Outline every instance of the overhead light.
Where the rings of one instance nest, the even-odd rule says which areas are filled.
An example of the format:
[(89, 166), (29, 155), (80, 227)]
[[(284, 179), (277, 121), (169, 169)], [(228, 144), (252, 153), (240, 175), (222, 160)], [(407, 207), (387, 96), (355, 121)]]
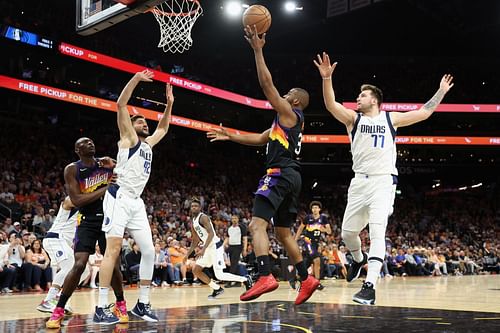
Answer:
[(228, 1), (224, 6), (223, 8), (227, 15), (231, 17), (236, 17), (240, 15), (243, 9), (243, 7), (240, 1)]
[(479, 187), (483, 185), (482, 183), (477, 183), (479, 184), (472, 185), (471, 188), (475, 188)]
[(296, 3), (297, 2), (291, 1), (287, 1), (284, 5), (285, 11), (290, 12), (290, 13), (295, 11), (299, 11), (303, 10), (303, 7), (298, 7)]

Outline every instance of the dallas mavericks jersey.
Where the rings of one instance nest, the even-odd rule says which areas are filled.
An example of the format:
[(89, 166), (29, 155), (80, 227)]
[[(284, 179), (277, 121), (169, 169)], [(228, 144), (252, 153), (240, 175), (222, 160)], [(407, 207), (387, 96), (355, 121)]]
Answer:
[(64, 239), (70, 246), (72, 245), (76, 229), (78, 212), (78, 208), (73, 208), (69, 210), (65, 210), (61, 203), (59, 210), (55, 219), (52, 226), (48, 232), (58, 233), (60, 239)]
[[(197, 217), (193, 219), (193, 227), (198, 236), (205, 245), (205, 243), (208, 237), (208, 232), (199, 222), (200, 219), (202, 215), (206, 215), (204, 213), (200, 213)], [(210, 227), (212, 230), (214, 234), (214, 236), (210, 245), (218, 243), (220, 240), (216, 234), (213, 225), (210, 220), (210, 217), (209, 219), (210, 223)]]
[(130, 148), (120, 148), (117, 157), (117, 163), (114, 171), (117, 175), (117, 183), (123, 190), (136, 196), (140, 196), (142, 193), (150, 175), (152, 159), (152, 148), (145, 142), (139, 141), (135, 146)]
[(358, 173), (371, 175), (386, 174), (390, 174), (397, 175), (396, 162), (397, 154), (395, 141), (396, 133), (388, 113), (380, 110), (380, 114), (372, 118), (359, 113), (356, 120), (353, 128), (350, 134), (351, 150), (353, 157), (353, 172)]

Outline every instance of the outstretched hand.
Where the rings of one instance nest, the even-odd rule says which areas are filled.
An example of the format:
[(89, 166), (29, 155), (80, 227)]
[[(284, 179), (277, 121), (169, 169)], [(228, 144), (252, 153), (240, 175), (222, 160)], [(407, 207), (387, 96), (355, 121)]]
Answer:
[(454, 83), (452, 83), (453, 77), (453, 76), (449, 74), (445, 74), (442, 78), (440, 84), (440, 89), (444, 90), (444, 92), (448, 92), (454, 85)]
[(166, 94), (167, 104), (170, 104), (174, 102), (175, 98), (173, 94), (173, 88), (171, 84), (169, 83), (167, 83), (166, 86)]
[(144, 70), (136, 73), (135, 76), (135, 77), (139, 78), (140, 81), (148, 82), (152, 82), (153, 81), (152, 78), (154, 77), (154, 73), (151, 71), (147, 69)]
[(226, 141), (230, 139), (229, 134), (225, 128), (224, 128), (221, 123), (219, 128), (212, 129), (214, 130), (207, 132), (207, 138), (210, 139), (210, 142), (219, 141)]
[(318, 53), (317, 58), (319, 60), (313, 60), (314, 63), (318, 69), (320, 74), (323, 78), (329, 78), (332, 74), (335, 69), (337, 62), (331, 64), (329, 56), (326, 52), (323, 52), (321, 57)]
[(256, 25), (253, 25), (253, 28), (248, 25), (244, 28), (245, 34), (245, 38), (254, 50), (261, 49), (262, 49), (266, 42), (265, 38), (267, 33), (263, 33), (261, 38), (258, 35)]

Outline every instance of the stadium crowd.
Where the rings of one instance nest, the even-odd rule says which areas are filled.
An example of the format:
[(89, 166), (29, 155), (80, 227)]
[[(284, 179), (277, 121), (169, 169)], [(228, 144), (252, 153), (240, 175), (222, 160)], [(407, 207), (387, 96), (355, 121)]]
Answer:
[[(220, 238), (226, 239), (231, 217), (236, 216), (244, 226), (250, 221), (253, 191), (262, 169), (258, 159), (208, 148), (197, 150), (195, 158), (192, 147), (207, 146), (201, 142), (178, 144), (166, 143), (155, 161), (155, 170), (143, 196), (157, 252), (154, 285), (158, 286), (195, 284), (199, 283), (192, 273), (193, 260), (182, 262), (192, 238), (190, 227), (189, 205), (191, 196), (201, 197), (203, 210), (211, 217)], [(15, 291), (39, 291), (50, 286), (52, 275), (50, 260), (41, 246), (41, 241), (53, 222), (65, 193), (62, 175), (64, 166), (75, 159), (71, 142), (59, 139), (64, 135), (74, 138), (71, 127), (59, 127), (57, 134), (51, 131), (51, 125), (22, 123), (12, 120), (1, 123), (5, 140), (0, 141), (0, 149), (4, 156), (0, 161), (0, 205), (2, 214), (0, 220), (0, 243), (3, 250), (0, 277), (0, 286), (3, 293)], [(410, 198), (396, 198), (394, 214), (390, 218), (386, 238), (387, 250), (381, 276), (434, 276), (500, 273), (500, 228), (499, 191), (494, 185), (469, 191), (419, 193)], [(333, 178), (330, 189), (337, 194), (323, 196), (323, 213), (327, 216), (332, 228), (332, 235), (321, 235), (322, 278), (343, 278), (352, 259), (342, 242), (340, 235), (340, 226), (345, 203), (345, 184), (338, 184)], [(141, 251), (128, 235), (123, 243), (122, 269), (128, 283), (135, 283)], [(272, 236), (270, 254), (274, 259), (276, 277), (286, 280), (291, 279), (286, 273), (287, 255)], [(113, 135), (96, 132), (85, 134), (93, 137), (100, 155), (112, 155)], [(241, 257), (239, 271), (243, 275), (256, 272), (250, 238), (245, 257)], [(93, 272), (87, 284), (93, 288), (98, 284), (98, 266), (102, 258), (98, 252), (89, 262)], [(297, 219), (296, 230), (307, 213), (310, 193), (304, 191), (302, 198), (302, 209)], [(361, 234), (364, 248), (369, 249), (368, 231)], [(22, 144), (15, 139), (19, 131), (26, 134)]]

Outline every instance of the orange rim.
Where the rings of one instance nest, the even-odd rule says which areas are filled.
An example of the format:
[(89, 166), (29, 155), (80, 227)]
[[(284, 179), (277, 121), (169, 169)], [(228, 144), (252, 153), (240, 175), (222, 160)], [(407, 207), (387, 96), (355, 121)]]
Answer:
[(183, 12), (181, 13), (167, 12), (160, 10), (155, 7), (147, 10), (144, 12), (146, 13), (150, 12), (165, 16), (191, 16), (197, 13), (201, 7), (201, 6), (198, 0), (188, 0), (186, 1), (193, 2), (197, 5), (195, 9), (185, 13)]

